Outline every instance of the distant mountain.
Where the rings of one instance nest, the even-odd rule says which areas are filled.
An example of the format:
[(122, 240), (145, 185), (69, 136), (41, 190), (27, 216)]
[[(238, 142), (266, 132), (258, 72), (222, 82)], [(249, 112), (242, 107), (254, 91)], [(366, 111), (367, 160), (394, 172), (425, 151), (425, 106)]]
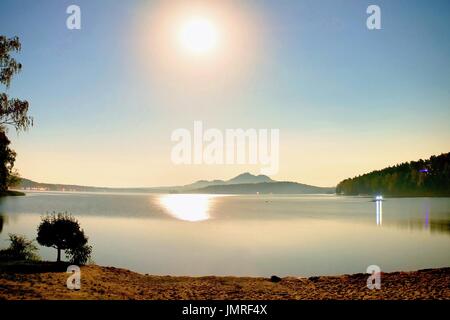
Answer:
[(278, 194), (285, 193), (289, 194), (300, 193), (334, 193), (334, 188), (325, 188), (307, 185), (294, 182), (278, 182), (265, 175), (253, 175), (247, 172), (227, 180), (214, 180), (210, 181), (204, 180), (200, 180), (191, 184), (180, 186), (145, 188), (112, 188), (74, 185), (41, 183), (23, 178), (18, 189), (27, 190), (56, 191), (89, 192), (119, 192), (164, 193), (225, 193), (234, 194), (271, 193)]
[(332, 194), (336, 191), (334, 187), (319, 187), (293, 182), (263, 182), (261, 183), (256, 183), (234, 184), (210, 186), (191, 191), (193, 192), (198, 193), (223, 194)]
[(214, 180), (210, 181), (204, 180), (200, 180), (191, 184), (185, 185), (181, 187), (174, 187), (180, 189), (180, 191), (183, 190), (185, 191), (190, 190), (197, 189), (213, 185), (221, 185), (226, 184), (226, 181), (222, 180)]
[(193, 190), (202, 188), (210, 186), (222, 185), (239, 184), (258, 183), (267, 182), (276, 182), (265, 175), (253, 175), (247, 172), (246, 172), (228, 180), (214, 180), (210, 181), (204, 180), (200, 180), (191, 184), (180, 187), (183, 191), (189, 190)]
[(372, 195), (379, 194), (393, 196), (450, 196), (450, 153), (446, 153), (438, 156), (431, 156), (430, 159), (402, 163), (394, 166), (375, 171), (352, 178), (346, 179), (339, 183), (336, 189), (336, 193), (346, 195)]
[(226, 180), (226, 184), (248, 184), (269, 182), (276, 182), (273, 180), (265, 175), (258, 175), (258, 176), (250, 174), (251, 173), (246, 172), (246, 173), (241, 174), (227, 181)]

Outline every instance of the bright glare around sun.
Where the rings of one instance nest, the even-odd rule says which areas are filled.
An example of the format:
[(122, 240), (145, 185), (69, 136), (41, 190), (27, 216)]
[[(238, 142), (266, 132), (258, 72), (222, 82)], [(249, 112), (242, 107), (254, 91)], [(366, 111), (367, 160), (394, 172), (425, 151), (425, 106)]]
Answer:
[(182, 48), (186, 51), (190, 53), (197, 54), (204, 54), (209, 52), (213, 50), (217, 47), (218, 43), (219, 37), (218, 31), (215, 25), (209, 20), (204, 18), (198, 17), (186, 21), (181, 27), (179, 34), (179, 40)]

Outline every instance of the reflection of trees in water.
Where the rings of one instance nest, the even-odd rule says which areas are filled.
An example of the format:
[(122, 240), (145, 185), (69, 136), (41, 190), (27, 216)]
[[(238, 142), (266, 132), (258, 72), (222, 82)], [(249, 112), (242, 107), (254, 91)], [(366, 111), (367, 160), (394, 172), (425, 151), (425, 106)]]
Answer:
[(428, 230), (432, 232), (448, 234), (450, 235), (450, 220), (446, 219), (439, 219), (434, 220), (430, 220), (428, 224), (423, 220), (411, 220), (399, 222), (394, 222), (395, 226), (401, 229), (416, 230)]
[(450, 221), (446, 220), (445, 221), (441, 220), (442, 221), (431, 221), (430, 224), (431, 231), (435, 231), (449, 233), (450, 235)]
[(1, 213), (0, 216), (0, 234), (1, 234), (3, 227), (4, 221), (4, 217)]
[(1, 213), (0, 214), (0, 234), (2, 233), (3, 227), (8, 222), (8, 218), (5, 214)]

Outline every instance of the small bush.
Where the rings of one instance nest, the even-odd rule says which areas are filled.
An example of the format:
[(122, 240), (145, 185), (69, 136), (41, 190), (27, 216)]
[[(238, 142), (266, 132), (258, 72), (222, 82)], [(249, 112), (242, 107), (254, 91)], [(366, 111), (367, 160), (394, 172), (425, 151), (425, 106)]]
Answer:
[(90, 258), (92, 251), (92, 246), (88, 245), (84, 245), (79, 247), (68, 249), (64, 252), (66, 252), (66, 257), (69, 259), (70, 263), (76, 264), (79, 265), (83, 265), (87, 263), (90, 259)]
[(9, 234), (9, 238), (10, 244), (9, 248), (0, 251), (0, 259), (5, 260), (40, 260), (36, 253), (38, 249), (34, 244), (34, 240), (29, 240), (25, 237), (20, 235), (13, 234)]

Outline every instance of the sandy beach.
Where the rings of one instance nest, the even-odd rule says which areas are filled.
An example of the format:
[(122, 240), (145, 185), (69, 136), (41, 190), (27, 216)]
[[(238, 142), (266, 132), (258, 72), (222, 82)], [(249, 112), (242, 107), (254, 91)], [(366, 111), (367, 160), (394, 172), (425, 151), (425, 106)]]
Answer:
[(158, 300), (187, 299), (199, 300), (208, 299), (216, 300), (223, 299), (307, 300), (337, 299), (341, 300), (356, 299), (408, 300), (423, 299), (450, 299), (450, 268), (429, 269), (412, 272), (403, 272), (381, 273), (382, 285), (380, 290), (369, 290), (366, 286), (368, 274), (361, 274), (302, 278), (296, 277), (286, 277), (275, 283), (270, 278), (252, 277), (218, 277), (214, 276), (198, 277), (158, 276), (146, 275), (119, 268), (90, 265), (81, 267), (81, 290), (69, 290), (66, 286), (66, 280), (70, 275), (60, 268), (56, 270), (53, 264), (44, 265), (37, 268), (29, 266), (0, 266), (0, 299), (12, 300), (25, 299), (44, 299), (48, 300), (59, 299), (67, 300), (78, 299), (88, 300), (107, 299)]

